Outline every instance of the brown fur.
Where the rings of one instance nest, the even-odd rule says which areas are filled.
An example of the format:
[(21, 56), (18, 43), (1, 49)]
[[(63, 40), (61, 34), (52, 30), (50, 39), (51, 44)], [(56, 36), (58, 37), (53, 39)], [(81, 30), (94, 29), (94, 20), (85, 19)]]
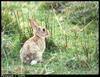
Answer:
[(22, 62), (27, 64), (31, 64), (29, 63), (33, 60), (37, 60), (35, 61), (40, 62), (42, 61), (42, 56), (45, 49), (45, 45), (46, 47), (45, 43), (45, 39), (48, 34), (48, 33), (47, 29), (44, 33), (43, 30), (41, 29), (44, 29), (40, 27), (35, 23), (37, 22), (31, 21), (31, 24), (32, 28), (36, 29), (36, 31), (33, 37), (29, 38), (24, 44), (20, 51), (20, 57)]
[(39, 41), (40, 37), (36, 35), (34, 35), (33, 40), (37, 45), (38, 43), (38, 39)]

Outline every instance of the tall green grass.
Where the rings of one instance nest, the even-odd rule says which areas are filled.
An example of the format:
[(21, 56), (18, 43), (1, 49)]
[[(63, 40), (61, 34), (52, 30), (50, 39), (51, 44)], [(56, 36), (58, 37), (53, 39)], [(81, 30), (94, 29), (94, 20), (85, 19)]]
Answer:
[[(88, 1), (90, 2), (76, 2), (78, 1), (72, 2), (68, 1), (64, 2), (65, 1), (57, 2), (30, 2), (7, 2), (3, 2), (3, 0), (1, 4), (2, 14), (2, 37), (1, 41), (2, 47), (1, 51), (2, 55), (2, 62), (1, 60), (2, 65), (1, 70), (2, 70), (2, 74), (12, 73), (17, 74), (98, 74), (98, 66), (99, 62), (98, 61), (99, 57), (98, 42), (98, 2), (94, 1), (95, 2)], [(48, 39), (46, 39), (46, 49), (43, 55), (44, 62), (39, 64), (33, 65), (34, 66), (22, 64), (19, 57), (19, 53), (20, 49), (26, 40), (32, 36), (33, 36), (33, 32), (29, 25), (29, 21), (28, 21), (30, 18), (35, 19), (41, 26), (45, 26), (49, 31), (50, 35)]]

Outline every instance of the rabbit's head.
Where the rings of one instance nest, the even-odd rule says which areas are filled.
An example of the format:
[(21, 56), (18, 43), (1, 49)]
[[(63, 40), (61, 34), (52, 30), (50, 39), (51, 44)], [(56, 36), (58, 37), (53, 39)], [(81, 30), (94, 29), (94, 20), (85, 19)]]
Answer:
[(49, 33), (47, 29), (38, 25), (38, 23), (36, 23), (36, 21), (30, 19), (29, 22), (30, 20), (30, 24), (33, 30), (35, 30), (35, 33), (34, 34), (42, 38), (44, 38), (48, 37)]

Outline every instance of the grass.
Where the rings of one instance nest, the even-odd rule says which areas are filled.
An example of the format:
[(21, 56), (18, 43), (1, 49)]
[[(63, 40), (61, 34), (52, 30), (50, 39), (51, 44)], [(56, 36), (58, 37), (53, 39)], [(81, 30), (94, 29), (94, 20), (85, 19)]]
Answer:
[[(74, 60), (72, 58), (74, 57), (71, 57), (72, 54), (62, 51), (64, 52), (60, 52), (56, 53), (58, 52), (53, 53), (49, 53), (49, 54), (47, 52), (43, 53), (46, 55), (44, 58), (44, 62), (42, 64), (32, 65), (34, 66), (28, 65), (21, 65), (20, 61), (19, 59), (15, 61), (15, 60), (11, 58), (9, 62), (9, 65), (12, 65), (8, 67), (10, 68), (7, 67), (6, 62), (4, 66), (3, 64), (4, 67), (2, 68), (7, 71), (8, 68), (9, 72), (17, 74), (21, 73), (21, 69), (22, 69), (22, 73), (25, 74), (96, 74), (98, 73), (98, 69), (97, 64), (93, 65), (91, 69), (87, 68), (80, 68), (76, 67), (78, 68), (71, 67), (66, 65), (67, 62), (71, 64), (69, 65), (73, 64), (71, 65), (73, 66), (75, 62), (71, 62), (73, 63), (69, 62)], [(49, 55), (49, 58), (48, 56)]]
[[(99, 51), (98, 50), (98, 22), (96, 22), (95, 23), (96, 19), (93, 19), (87, 23), (80, 25), (82, 24), (78, 24), (82, 22), (77, 20), (77, 24), (74, 24), (70, 22), (72, 20), (69, 20), (70, 14), (76, 12), (77, 10), (75, 12), (75, 8), (78, 7), (78, 11), (79, 9), (79, 8), (84, 6), (84, 3), (80, 3), (83, 5), (78, 6), (76, 4), (78, 3), (70, 2), (68, 3), (71, 4), (72, 4), (71, 6), (67, 5), (68, 4), (64, 5), (67, 10), (63, 13), (56, 13), (54, 7), (50, 7), (52, 8), (48, 9), (46, 4), (44, 3), (46, 2), (35, 2), (37, 3), (31, 2), (23, 2), (23, 4), (22, 6), (20, 2), (11, 2), (5, 3), (7, 2), (2, 2), (2, 17), (3, 15), (2, 23), (3, 27), (2, 34), (2, 55), (1, 68), (2, 74), (12, 73), (17, 74), (63, 74), (98, 74), (99, 69), (98, 56)], [(36, 20), (42, 26), (46, 26), (48, 29), (50, 33), (50, 35), (48, 39), (47, 40), (47, 47), (43, 55), (43, 58), (44, 62), (39, 64), (33, 65), (34, 66), (30, 65), (22, 64), (20, 60), (19, 53), (20, 49), (25, 41), (32, 36), (32, 28), (31, 30), (28, 23), (28, 19), (31, 18), (32, 18)], [(97, 8), (97, 3), (95, 2), (94, 1), (93, 6), (95, 3)], [(73, 11), (72, 6), (72, 5), (75, 6)], [(89, 8), (89, 6), (85, 6), (84, 8)], [(69, 8), (69, 12), (68, 10), (67, 8)], [(85, 17), (87, 16), (83, 16), (83, 18)], [(37, 7), (34, 6), (38, 5), (37, 6)], [(34, 11), (33, 9), (34, 7)]]

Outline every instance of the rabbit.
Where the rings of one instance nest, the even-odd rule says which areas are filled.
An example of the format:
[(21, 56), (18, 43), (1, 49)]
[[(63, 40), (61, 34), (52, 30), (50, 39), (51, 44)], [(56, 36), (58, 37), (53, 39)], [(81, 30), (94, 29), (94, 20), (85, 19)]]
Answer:
[(49, 32), (46, 28), (39, 26), (37, 22), (31, 19), (29, 19), (30, 24), (33, 30), (35, 30), (33, 37), (30, 38), (25, 42), (20, 50), (20, 58), (22, 63), (29, 64), (33, 65), (38, 63), (43, 62), (42, 55), (43, 57), (43, 52), (44, 52), (46, 47), (45, 38), (47, 38), (49, 34)]

